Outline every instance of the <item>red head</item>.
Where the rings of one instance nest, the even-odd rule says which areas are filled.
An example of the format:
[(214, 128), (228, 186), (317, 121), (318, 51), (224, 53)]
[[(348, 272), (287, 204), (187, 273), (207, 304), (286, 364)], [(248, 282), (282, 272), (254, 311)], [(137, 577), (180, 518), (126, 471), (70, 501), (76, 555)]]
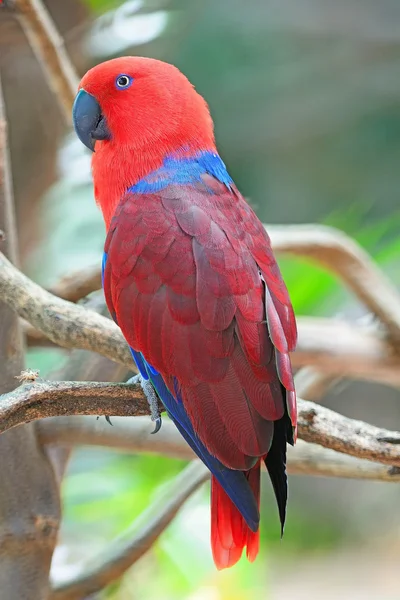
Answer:
[(207, 104), (184, 75), (174, 66), (157, 60), (138, 57), (121, 57), (98, 65), (87, 72), (80, 84), (80, 90), (75, 101), (73, 112), (74, 126), (81, 141), (93, 150), (92, 167), (96, 201), (100, 204), (107, 226), (119, 201), (126, 189), (154, 170), (160, 167), (165, 157), (179, 151), (192, 154), (205, 150), (215, 151), (213, 127)]

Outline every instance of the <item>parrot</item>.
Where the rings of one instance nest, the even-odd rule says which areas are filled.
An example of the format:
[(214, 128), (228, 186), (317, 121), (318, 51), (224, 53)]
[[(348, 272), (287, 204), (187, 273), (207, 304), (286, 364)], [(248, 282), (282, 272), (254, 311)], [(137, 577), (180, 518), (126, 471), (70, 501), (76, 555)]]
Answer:
[[(238, 190), (217, 150), (213, 123), (207, 103), (183, 73), (174, 65), (151, 58), (124, 56), (95, 65), (81, 79), (72, 110), (74, 129), (81, 142), (92, 151), (91, 165), (95, 200), (102, 212), (106, 230), (102, 267), (103, 289), (108, 310), (122, 332), (136, 364), (143, 390), (153, 410), (159, 401), (189, 446), (211, 472), (211, 551), (217, 570), (234, 566), (245, 551), (249, 561), (254, 561), (259, 551), (260, 495), (260, 471), (264, 463), (274, 489), (283, 536), (288, 492), (286, 468), (287, 444), (294, 445), (297, 437), (296, 396), (290, 358), (298, 337), (293, 308), (264, 226)], [(156, 430), (162, 424), (158, 415)]]

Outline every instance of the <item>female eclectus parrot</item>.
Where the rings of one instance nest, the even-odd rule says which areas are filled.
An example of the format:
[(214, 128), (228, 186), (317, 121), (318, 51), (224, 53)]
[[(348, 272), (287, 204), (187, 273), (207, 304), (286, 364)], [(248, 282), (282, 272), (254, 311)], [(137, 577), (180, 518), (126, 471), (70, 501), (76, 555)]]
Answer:
[(212, 120), (206, 103), (178, 68), (154, 59), (123, 56), (92, 68), (83, 78), (73, 108), (73, 122), (78, 137), (91, 151), (95, 198), (102, 211), (107, 231), (103, 263), (103, 286), (108, 308), (129, 344), (148, 398), (155, 392), (181, 434), (212, 473), (211, 500), (211, 546), (217, 569), (235, 565), (246, 546), (249, 561), (256, 559), (259, 543), (260, 467), (265, 462), (276, 496), (283, 532), (287, 504), (286, 444), (294, 444), (296, 433), (296, 401), (289, 352), (295, 348), (297, 333), (292, 307), (264, 227), (236, 188), (216, 150)]

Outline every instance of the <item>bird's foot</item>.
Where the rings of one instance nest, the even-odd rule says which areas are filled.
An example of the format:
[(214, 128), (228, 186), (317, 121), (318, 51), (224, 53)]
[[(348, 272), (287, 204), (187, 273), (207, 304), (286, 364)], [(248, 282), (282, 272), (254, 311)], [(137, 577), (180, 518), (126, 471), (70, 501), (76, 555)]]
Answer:
[(143, 378), (141, 374), (139, 374), (127, 380), (127, 383), (132, 384), (140, 384), (142, 388), (144, 394), (148, 402), (150, 408), (151, 414), (151, 420), (155, 422), (155, 429), (150, 433), (155, 434), (161, 429), (162, 421), (159, 409), (159, 402), (158, 397), (151, 382)]

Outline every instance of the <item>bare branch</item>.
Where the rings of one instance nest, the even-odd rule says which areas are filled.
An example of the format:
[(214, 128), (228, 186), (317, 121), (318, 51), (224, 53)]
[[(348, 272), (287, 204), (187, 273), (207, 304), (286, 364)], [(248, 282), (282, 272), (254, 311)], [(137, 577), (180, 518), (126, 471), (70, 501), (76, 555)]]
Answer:
[[(52, 382), (46, 381), (24, 385), (11, 392), (0, 397), (0, 433), (24, 423), (49, 416), (84, 415), (136, 416), (149, 414), (148, 404), (139, 385), (92, 382)], [(400, 433), (382, 429), (360, 421), (355, 421), (314, 403), (299, 399), (299, 437), (307, 441), (350, 455), (394, 466), (400, 466)]]
[(26, 343), (28, 347), (57, 347), (57, 345), (53, 342), (40, 331), (32, 326), (32, 325), (25, 320), (21, 319), (22, 330), (26, 338)]
[(358, 297), (386, 326), (389, 334), (394, 341), (400, 342), (400, 297), (396, 289), (379, 269), (368, 254), (353, 240), (339, 230), (321, 225), (287, 226), (286, 227), (268, 226), (268, 230), (274, 250), (278, 252), (307, 256), (315, 260), (339, 276)]
[[(113, 427), (89, 417), (65, 417), (42, 420), (37, 423), (39, 438), (42, 444), (74, 446), (83, 445), (107, 447), (117, 451), (155, 454), (182, 459), (193, 459), (195, 455), (171, 421), (165, 420), (161, 429), (156, 436), (149, 435), (154, 427), (147, 417), (138, 417), (133, 419), (113, 418)], [(303, 475), (344, 477), (349, 478), (378, 480), (392, 482), (400, 482), (400, 469), (349, 456), (312, 444), (299, 440), (294, 448), (288, 447), (288, 473), (294, 475)]]
[(97, 352), (116, 362), (120, 363), (132, 368), (133, 362), (127, 345), (119, 328), (110, 320), (89, 309), (66, 301), (54, 296), (33, 282), (14, 267), (4, 256), (0, 253), (0, 279), (1, 299), (35, 327), (41, 331), (53, 342), (63, 347), (70, 348), (78, 348)]
[(400, 359), (378, 334), (369, 327), (362, 326), (335, 319), (301, 317), (297, 318), (299, 337), (296, 350), (292, 355), (292, 364), (296, 367), (312, 366), (322, 373), (331, 377), (352, 378), (380, 382), (398, 387), (400, 383), (399, 371)]
[(37, 381), (31, 384), (26, 384), (7, 394), (0, 396), (0, 433), (19, 425), (50, 416), (77, 415), (89, 415), (134, 416), (150, 414), (148, 404), (140, 385), (119, 383), (85, 382), (69, 382)]
[(50, 293), (71, 302), (76, 302), (95, 291), (101, 289), (102, 285), (101, 280), (101, 269), (97, 266), (92, 265), (80, 270), (68, 274), (61, 279), (49, 289)]
[(400, 483), (400, 468), (395, 466), (390, 466), (351, 456), (311, 443), (308, 443), (302, 440), (298, 440), (295, 448), (288, 447), (288, 473), (294, 475), (301, 475), (331, 477), (383, 481), (387, 482)]
[[(101, 270), (96, 266), (90, 266), (83, 269), (70, 273), (63, 277), (49, 289), (50, 293), (65, 300), (72, 302), (77, 302), (92, 293), (101, 289)], [(23, 320), (22, 325), (27, 341), (27, 346), (44, 347), (54, 346), (55, 344), (40, 331), (36, 329), (29, 323)], [(104, 298), (103, 305), (105, 306)]]
[(314, 403), (305, 401), (300, 399), (298, 412), (299, 420), (299, 437), (306, 441), (318, 444), (323, 446), (349, 455), (374, 461), (393, 466), (400, 467), (400, 432), (391, 432), (374, 426), (361, 421), (353, 420)]
[[(1, 299), (55, 343), (66, 348), (78, 348), (95, 351), (132, 369), (133, 363), (129, 350), (120, 330), (113, 322), (81, 306), (70, 303), (54, 296), (30, 280), (17, 269), (0, 253), (0, 281)], [(303, 318), (298, 318), (299, 340), (297, 350), (292, 356), (294, 367), (314, 366), (326, 375), (359, 378), (372, 381), (379, 381), (396, 386), (400, 385), (400, 359), (392, 353), (383, 340), (369, 328), (349, 324), (338, 320)]]
[(82, 445), (107, 447), (115, 450), (136, 453), (147, 453), (161, 455), (179, 459), (194, 459), (195, 455), (188, 444), (180, 434), (174, 424), (167, 419), (163, 419), (163, 424), (157, 435), (150, 435), (154, 427), (148, 416), (136, 417), (132, 419), (113, 417), (113, 427), (101, 420), (97, 421), (93, 417), (83, 416), (66, 416), (61, 418), (57, 417), (42, 420), (37, 423), (38, 434), (42, 444), (49, 445), (60, 445), (71, 446)]
[(303, 367), (295, 374), (295, 386), (297, 394), (308, 399), (316, 402), (320, 400), (323, 396), (338, 380), (338, 378), (332, 378), (332, 376), (322, 373), (313, 367)]
[(63, 39), (58, 32), (46, 8), (41, 0), (14, 0), (14, 4), (19, 21), (31, 46), (44, 70), (50, 85), (57, 97), (63, 110), (66, 122), (69, 124), (71, 120), (71, 111), (74, 98), (78, 88), (78, 78), (73, 65), (66, 51)]
[(54, 589), (50, 596), (50, 600), (75, 600), (86, 597), (100, 590), (120, 577), (149, 550), (156, 540), (169, 524), (185, 502), (209, 477), (209, 470), (197, 460), (190, 464), (176, 477), (168, 488), (148, 509), (144, 511), (137, 521), (112, 543), (107, 545), (105, 550), (94, 558), (82, 569), (82, 573), (71, 581), (55, 584)]

